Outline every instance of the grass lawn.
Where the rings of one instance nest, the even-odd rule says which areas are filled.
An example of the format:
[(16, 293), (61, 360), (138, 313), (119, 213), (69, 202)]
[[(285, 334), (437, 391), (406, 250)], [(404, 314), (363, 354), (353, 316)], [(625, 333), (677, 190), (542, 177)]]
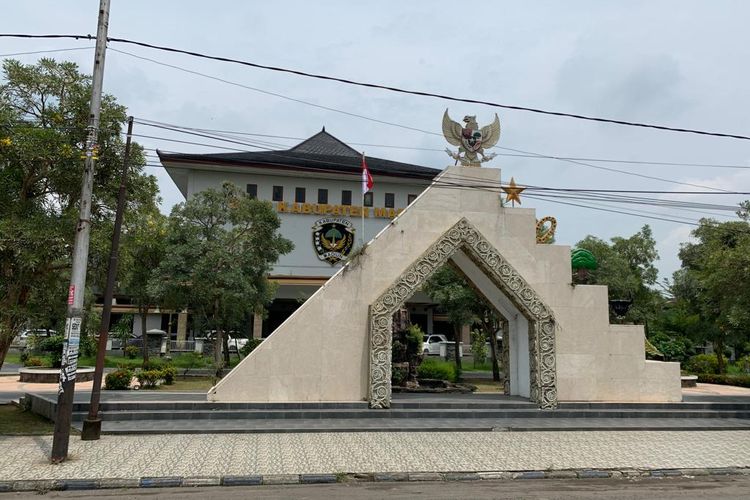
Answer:
[(177, 377), (172, 385), (160, 385), (157, 390), (162, 391), (189, 392), (207, 392), (214, 384), (214, 377)]
[(29, 411), (25, 411), (14, 405), (9, 405), (0, 405), (0, 435), (48, 435), (53, 433), (54, 423)]
[(4, 363), (6, 363), (21, 364), (20, 357), (20, 353), (18, 352), (8, 352), (5, 358)]
[(477, 393), (503, 393), (503, 384), (500, 382), (496, 382), (490, 379), (482, 379), (462, 378), (461, 382), (466, 383), (473, 385), (477, 387)]

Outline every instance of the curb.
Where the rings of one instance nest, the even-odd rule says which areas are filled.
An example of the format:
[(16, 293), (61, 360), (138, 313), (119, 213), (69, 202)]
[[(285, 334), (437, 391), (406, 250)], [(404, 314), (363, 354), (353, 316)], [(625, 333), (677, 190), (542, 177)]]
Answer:
[(178, 476), (123, 478), (0, 481), (0, 492), (33, 492), (44, 493), (49, 491), (110, 489), (119, 488), (164, 488), (169, 487), (244, 486), (339, 483), (448, 481), (525, 480), (561, 479), (576, 480), (601, 479), (639, 479), (692, 478), (700, 476), (724, 476), (737, 475), (750, 476), (750, 468), (682, 468), (678, 469), (580, 469), (536, 471), (419, 472), (308, 474), (228, 475), (224, 476)]

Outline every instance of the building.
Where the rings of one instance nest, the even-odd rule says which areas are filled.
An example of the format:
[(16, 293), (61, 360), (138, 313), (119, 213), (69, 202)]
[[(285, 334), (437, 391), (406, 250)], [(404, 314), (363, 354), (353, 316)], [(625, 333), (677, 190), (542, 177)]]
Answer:
[[(161, 162), (185, 198), (189, 199), (196, 193), (209, 188), (219, 188), (223, 182), (228, 181), (245, 188), (248, 195), (272, 202), (281, 220), (281, 234), (294, 243), (294, 251), (281, 257), (269, 277), (280, 285), (265, 321), (259, 314), (249, 323), (247, 334), (256, 337), (267, 336), (339, 269), (350, 252), (364, 241), (369, 241), (424, 190), (441, 170), (367, 156), (367, 166), (374, 179), (374, 188), (363, 197), (361, 187), (362, 154), (324, 130), (288, 150), (208, 154), (182, 154), (158, 152)], [(432, 333), (436, 328), (434, 310), (426, 296), (418, 293), (409, 305), (412, 321), (421, 325), (425, 332)], [(185, 329), (174, 326), (171, 332), (175, 338), (185, 338)], [(446, 324), (437, 333), (450, 333), (450, 327)], [(164, 323), (154, 318), (153, 323)]]

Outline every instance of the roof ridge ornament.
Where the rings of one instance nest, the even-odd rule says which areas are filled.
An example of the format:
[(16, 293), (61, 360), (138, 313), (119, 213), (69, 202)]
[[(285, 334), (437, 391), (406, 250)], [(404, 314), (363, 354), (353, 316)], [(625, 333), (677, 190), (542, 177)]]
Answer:
[(454, 153), (450, 148), (445, 148), (448, 155), (463, 166), (474, 167), (480, 167), (482, 163), (493, 159), (496, 155), (495, 153), (485, 154), (484, 149), (493, 147), (498, 142), (501, 130), (498, 115), (495, 113), (495, 120), (489, 125), (480, 128), (477, 123), (475, 115), (468, 115), (463, 118), (465, 127), (449, 118), (447, 108), (443, 116), (442, 127), (444, 137), (451, 145), (458, 146), (458, 152)]

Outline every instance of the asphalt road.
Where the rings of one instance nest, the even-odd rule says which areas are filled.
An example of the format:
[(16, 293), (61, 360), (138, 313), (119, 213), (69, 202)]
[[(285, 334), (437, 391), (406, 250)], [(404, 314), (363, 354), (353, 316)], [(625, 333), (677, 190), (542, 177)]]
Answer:
[[(745, 499), (750, 498), (750, 476), (716, 476), (692, 478), (665, 478), (582, 480), (535, 480), (452, 482), (366, 483), (272, 486), (176, 488), (47, 492), (43, 498), (90, 499), (98, 498), (111, 499), (177, 499), (182, 500), (217, 499), (292, 499), (299, 500), (382, 499), (392, 500), (423, 499), (437, 500), (446, 499), (645, 499), (683, 500), (698, 498)], [(0, 493), (0, 500), (21, 499), (39, 499), (39, 492), (23, 493)]]

